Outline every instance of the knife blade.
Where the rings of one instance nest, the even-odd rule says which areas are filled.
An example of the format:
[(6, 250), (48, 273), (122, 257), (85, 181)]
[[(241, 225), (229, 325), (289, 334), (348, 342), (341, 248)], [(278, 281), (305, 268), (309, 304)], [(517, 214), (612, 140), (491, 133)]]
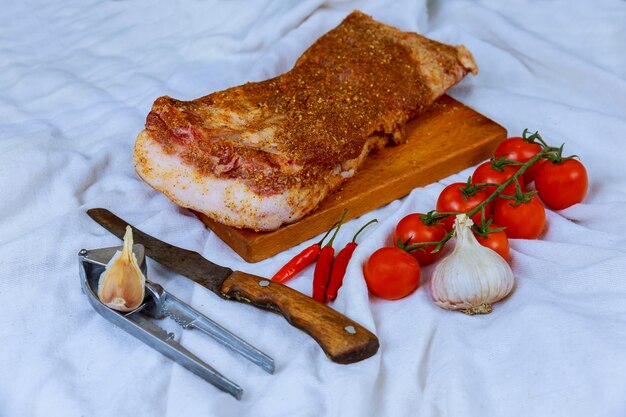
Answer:
[[(196, 252), (174, 246), (153, 237), (130, 225), (133, 230), (134, 241), (143, 245), (147, 256), (173, 271), (188, 278), (214, 292), (223, 298), (250, 304), (256, 307), (280, 314), (293, 326), (305, 332), (317, 342), (330, 360), (337, 363), (346, 364), (354, 363), (373, 356), (379, 348), (379, 341), (375, 335), (357, 323), (333, 309), (301, 293), (286, 286), (258, 276), (220, 266), (206, 259)], [(122, 239), (128, 223), (104, 208), (94, 208), (87, 211), (88, 215), (111, 233)]]

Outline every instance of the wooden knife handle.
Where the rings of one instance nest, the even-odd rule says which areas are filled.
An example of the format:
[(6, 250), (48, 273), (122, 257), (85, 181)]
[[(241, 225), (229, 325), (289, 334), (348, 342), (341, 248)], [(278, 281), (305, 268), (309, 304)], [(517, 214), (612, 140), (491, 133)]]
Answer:
[(322, 304), (303, 294), (288, 287), (264, 278), (238, 271), (234, 271), (222, 284), (222, 294), (226, 297), (242, 302), (246, 302), (260, 308), (269, 310), (283, 315), (289, 323), (305, 332), (315, 339), (332, 362), (344, 364), (354, 363), (372, 356), (376, 353), (379, 347), (379, 341), (375, 335), (360, 325), (326, 305)]

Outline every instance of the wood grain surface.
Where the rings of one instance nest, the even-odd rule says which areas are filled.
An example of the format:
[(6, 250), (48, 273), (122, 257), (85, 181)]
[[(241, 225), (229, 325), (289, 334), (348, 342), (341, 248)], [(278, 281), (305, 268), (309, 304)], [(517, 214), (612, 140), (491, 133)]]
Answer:
[(255, 262), (265, 259), (319, 234), (327, 230), (340, 218), (344, 208), (348, 208), (347, 221), (409, 194), (415, 188), (429, 184), (489, 158), (499, 143), (506, 138), (506, 130), (495, 122), (448, 96), (442, 96), (431, 109), (406, 125), (407, 142), (397, 146), (389, 146), (369, 156), (355, 176), (349, 179), (337, 190), (326, 198), (317, 209), (296, 223), (286, 225), (273, 232), (256, 232), (249, 229), (239, 229), (218, 223), (200, 213), (195, 214), (227, 244), (246, 261)]
[(379, 342), (376, 336), (362, 326), (324, 304), (320, 303), (305, 295), (284, 285), (240, 271), (236, 271), (222, 283), (221, 291), (224, 296), (281, 314), (291, 324), (308, 334), (316, 340), (331, 361), (342, 364), (354, 363), (373, 356), (379, 348)]

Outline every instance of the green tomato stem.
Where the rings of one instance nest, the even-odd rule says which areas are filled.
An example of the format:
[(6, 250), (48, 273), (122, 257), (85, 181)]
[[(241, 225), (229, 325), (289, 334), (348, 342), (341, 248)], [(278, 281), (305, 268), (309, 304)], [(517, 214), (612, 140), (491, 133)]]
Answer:
[[(545, 145), (543, 149), (537, 154), (526, 162), (521, 165), (518, 171), (508, 179), (497, 187), (490, 196), (470, 211), (466, 213), (467, 217), (471, 217), (477, 213), (485, 207), (501, 194), (509, 185), (515, 181), (519, 183), (517, 179), (527, 171), (536, 162), (559, 149)], [(447, 241), (451, 239), (454, 234), (454, 228), (439, 241), (431, 242), (422, 242), (415, 244), (415, 248), (433, 245), (437, 247), (430, 253), (435, 253), (439, 251)]]
[(532, 158), (523, 164), (518, 171), (508, 179), (497, 187), (491, 195), (485, 200), (478, 205), (473, 209), (467, 213), (466, 212), (467, 217), (471, 217), (478, 212), (484, 207), (491, 202), (500, 195), (502, 191), (515, 181), (517, 181), (517, 178), (524, 174), (528, 168), (541, 159), (548, 153), (546, 150), (542, 150)]

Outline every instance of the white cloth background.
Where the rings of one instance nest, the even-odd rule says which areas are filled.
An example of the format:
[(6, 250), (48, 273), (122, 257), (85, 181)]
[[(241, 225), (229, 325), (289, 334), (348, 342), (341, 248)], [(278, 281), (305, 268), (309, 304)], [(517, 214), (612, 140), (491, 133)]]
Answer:
[[(508, 416), (626, 416), (626, 154), (623, 143), (626, 132), (626, 2), (618, 1), (411, 2), (317, 1), (111, 1), (3, 2), (0, 14), (0, 416)], [(561, 212), (548, 211), (546, 232), (537, 241), (512, 240), (512, 266), (517, 279), (517, 290), (490, 315), (470, 317), (441, 310), (432, 303), (425, 284), (404, 300), (389, 302), (368, 296), (360, 267), (372, 251), (388, 242), (395, 223), (407, 213), (432, 209), (444, 185), (467, 178), (471, 168), (422, 189), (345, 225), (335, 244), (341, 247), (366, 220), (376, 217), (382, 221), (367, 232), (348, 268), (346, 282), (333, 306), (375, 332), (382, 341), (378, 355), (349, 367), (330, 363), (314, 342), (275, 315), (224, 300), (151, 263), (150, 278), (276, 358), (277, 372), (271, 376), (198, 333), (174, 328), (178, 340), (245, 388), (243, 400), (234, 400), (110, 324), (93, 311), (79, 288), (77, 257), (78, 249), (111, 246), (120, 242), (85, 215), (87, 207), (107, 207), (140, 228), (171, 243), (195, 250), (222, 265), (267, 276), (314, 239), (257, 264), (247, 264), (188, 212), (177, 207), (140, 181), (131, 167), (132, 146), (154, 99), (163, 94), (187, 100), (251, 80), (261, 80), (288, 70), (302, 51), (356, 7), (384, 22), (449, 43), (467, 45), (479, 63), (480, 75), (466, 79), (449, 94), (504, 125), (513, 136), (525, 128), (538, 129), (551, 144), (566, 143), (567, 152), (580, 155), (592, 180), (584, 203)], [(310, 291), (311, 268), (289, 284), (305, 292)], [(432, 268), (422, 270), (426, 281)]]

